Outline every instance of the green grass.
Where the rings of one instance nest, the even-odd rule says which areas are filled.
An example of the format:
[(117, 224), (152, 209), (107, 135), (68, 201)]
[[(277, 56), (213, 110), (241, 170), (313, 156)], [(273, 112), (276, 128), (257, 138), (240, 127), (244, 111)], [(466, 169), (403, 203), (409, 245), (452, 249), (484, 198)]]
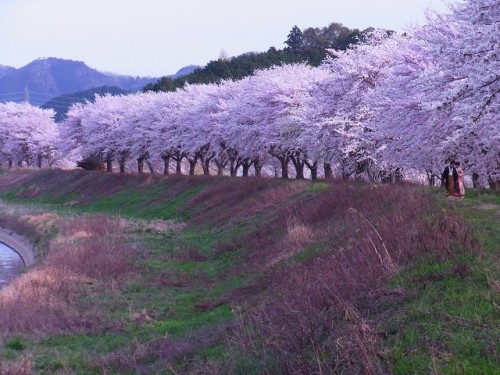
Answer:
[(18, 336), (15, 336), (11, 338), (5, 343), (5, 347), (8, 349), (19, 351), (21, 351), (25, 349), (26, 347), (26, 345), (22, 337)]
[(226, 305), (222, 305), (209, 311), (199, 312), (193, 315), (192, 311), (188, 314), (181, 314), (178, 319), (168, 319), (151, 324), (156, 332), (161, 335), (167, 335), (175, 337), (182, 337), (194, 330), (209, 326), (215, 326), (232, 319), (233, 317), (230, 306)]
[[(185, 228), (177, 232), (158, 233), (142, 231), (134, 232), (134, 240), (141, 244), (134, 260), (140, 273), (126, 282), (122, 289), (114, 292), (88, 294), (80, 301), (81, 305), (104, 312), (102, 325), (93, 332), (71, 332), (29, 336), (14, 335), (5, 342), (1, 355), (2, 360), (16, 361), (26, 352), (32, 353), (37, 373), (62, 373), (93, 374), (101, 371), (92, 360), (97, 357), (127, 353), (136, 347), (167, 338), (182, 341), (194, 336), (199, 332), (212, 330), (234, 320), (230, 295), (238, 289), (252, 284), (254, 275), (247, 272), (243, 263), (245, 240), (270, 225), (279, 207), (272, 207), (267, 211), (249, 219), (230, 218), (226, 224), (214, 225), (210, 222)], [(499, 213), (500, 193), (470, 190), (464, 200), (441, 200), (443, 209), (452, 210), (467, 218), (482, 249), (481, 254), (463, 253), (441, 262), (418, 258), (391, 281), (391, 285), (407, 290), (404, 298), (387, 307), (387, 312), (380, 320), (379, 330), (387, 335), (380, 352), (386, 355), (392, 371), (397, 374), (500, 374), (498, 358), (500, 332), (498, 327), (499, 295), (491, 286), (498, 280), (498, 251), (500, 247)], [(182, 189), (162, 181), (143, 184), (125, 184), (122, 189), (110, 195), (99, 195), (81, 205), (71, 205), (72, 201), (80, 199), (78, 194), (45, 193), (21, 200), (19, 194), (34, 192), (34, 184), (24, 184), (21, 190), (4, 191), (0, 196), (3, 200), (41, 207), (45, 210), (75, 214), (96, 213), (135, 219), (174, 219), (187, 221), (203, 212), (203, 204), (194, 207), (188, 204), (211, 183), (201, 180)], [(261, 373), (273, 367), (273, 357), (265, 365), (243, 355), (231, 366), (234, 374)], [(225, 341), (207, 346), (192, 354), (200, 360), (224, 361), (229, 351)], [(310, 261), (329, 248), (327, 244), (317, 241), (289, 259), (287, 265)], [(302, 193), (309, 198), (331, 188), (328, 183), (314, 183)], [(273, 227), (270, 236), (282, 237), (285, 233), (283, 228)], [(161, 360), (145, 358), (147, 365)], [(122, 373), (118, 370), (111, 366), (110, 373)], [(150, 318), (140, 321), (141, 313)], [(386, 206), (380, 209), (390, 211), (392, 207)]]
[[(497, 354), (500, 349), (499, 307), (500, 303), (499, 295), (493, 284), (499, 278), (497, 257), (500, 246), (500, 229), (498, 225), (499, 203), (499, 193), (469, 191), (465, 200), (445, 201), (444, 204), (466, 217), (482, 247), (480, 255), (472, 253), (458, 254), (456, 258), (440, 262), (419, 261), (393, 280), (393, 285), (406, 288), (409, 296), (398, 306), (396, 312), (380, 326), (388, 335), (385, 346), (389, 352), (395, 374), (426, 374), (430, 373), (449, 374), (500, 374), (500, 362)], [(485, 209), (485, 204), (497, 205), (497, 208)]]

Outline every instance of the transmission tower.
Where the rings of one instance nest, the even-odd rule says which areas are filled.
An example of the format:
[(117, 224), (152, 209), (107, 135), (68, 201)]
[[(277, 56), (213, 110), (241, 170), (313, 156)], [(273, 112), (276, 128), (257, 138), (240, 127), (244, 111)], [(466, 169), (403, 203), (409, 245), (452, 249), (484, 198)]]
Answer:
[(28, 85), (26, 85), (24, 91), (24, 101), (29, 104), (30, 103), (29, 90)]

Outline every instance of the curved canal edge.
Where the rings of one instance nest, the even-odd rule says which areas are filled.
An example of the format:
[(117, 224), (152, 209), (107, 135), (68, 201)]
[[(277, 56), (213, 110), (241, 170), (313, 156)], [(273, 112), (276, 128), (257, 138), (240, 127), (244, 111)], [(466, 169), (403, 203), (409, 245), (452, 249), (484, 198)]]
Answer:
[(0, 243), (2, 243), (18, 253), (26, 267), (32, 265), (35, 261), (37, 252), (35, 246), (27, 239), (11, 230), (6, 228), (0, 227)]

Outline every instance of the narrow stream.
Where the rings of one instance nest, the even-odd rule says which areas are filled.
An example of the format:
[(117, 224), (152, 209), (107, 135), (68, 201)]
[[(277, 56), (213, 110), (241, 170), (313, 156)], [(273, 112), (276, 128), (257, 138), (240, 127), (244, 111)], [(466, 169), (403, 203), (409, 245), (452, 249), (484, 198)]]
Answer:
[(0, 289), (4, 286), (14, 278), (21, 272), (24, 267), (24, 264), (20, 256), (13, 250), (7, 246), (0, 242)]

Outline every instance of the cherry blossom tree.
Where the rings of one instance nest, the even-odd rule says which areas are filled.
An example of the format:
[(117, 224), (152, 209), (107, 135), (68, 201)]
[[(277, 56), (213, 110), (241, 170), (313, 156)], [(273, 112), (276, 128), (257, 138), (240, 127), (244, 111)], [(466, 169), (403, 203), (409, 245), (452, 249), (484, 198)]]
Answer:
[[(499, 44), (500, 0), (462, 0), (443, 14), (429, 13), (427, 25), (411, 28), (403, 35), (391, 35), (383, 30), (375, 30), (361, 43), (345, 51), (333, 51), (318, 69), (302, 64), (280, 66), (256, 72), (240, 81), (206, 85), (189, 85), (175, 92), (163, 93), (143, 93), (119, 97), (97, 97), (94, 103), (73, 106), (61, 134), (67, 143), (63, 150), (85, 157), (94, 154), (103, 155), (109, 164), (118, 159), (122, 173), (127, 159), (137, 159), (139, 173), (147, 162), (152, 172), (155, 160), (163, 160), (164, 173), (169, 173), (170, 160), (176, 161), (176, 172), (181, 173), (181, 162), (187, 158), (192, 175), (199, 161), (205, 174), (210, 174), (210, 165), (215, 162), (220, 175), (229, 164), (229, 174), (234, 177), (242, 167), (242, 175), (247, 176), (252, 165), (256, 174), (277, 162), (283, 178), (288, 178), (288, 165), (293, 162), (296, 178), (304, 178), (304, 166), (309, 167), (313, 179), (317, 177), (318, 165), (323, 162), (325, 178), (336, 170), (343, 178), (361, 177), (379, 181), (387, 171), (393, 177), (405, 167), (425, 174), (432, 185), (448, 158), (459, 158), (468, 170), (493, 186), (500, 178), (499, 94), (500, 89)], [(5, 135), (0, 141), (3, 153), (7, 148)]]
[(386, 145), (385, 156), (395, 158), (407, 164), (419, 165), (432, 175), (436, 175), (448, 158), (460, 158), (471, 171), (491, 180), (499, 179), (499, 108), (498, 93), (500, 89), (499, 48), (499, 14), (500, 2), (496, 0), (464, 1), (450, 7), (450, 12), (446, 14), (429, 13), (428, 24), (409, 31), (406, 38), (400, 38), (398, 47), (384, 80), (367, 101), (378, 112), (372, 122)]
[(49, 167), (53, 163), (56, 155), (56, 148), (57, 128), (53, 119), (55, 114), (53, 110), (46, 110), (24, 103), (10, 103), (0, 104), (0, 135), (0, 157), (8, 162), (9, 167), (13, 166), (15, 160), (20, 167), (24, 162), (27, 166), (31, 166), (36, 163), (38, 167), (42, 167), (42, 162), (44, 158), (48, 160)]
[(326, 59), (322, 67), (327, 72), (316, 86), (312, 95), (314, 99), (304, 113), (305, 118), (312, 124), (308, 135), (310, 148), (309, 152), (316, 160), (323, 160), (326, 178), (331, 175), (333, 165), (343, 177), (347, 178), (354, 174), (361, 174), (367, 167), (377, 161), (376, 153), (377, 143), (367, 135), (374, 131), (369, 121), (375, 112), (366, 100), (367, 95), (375, 89), (384, 75), (385, 69), (391, 61), (396, 43), (385, 30), (374, 30), (367, 38), (367, 42), (346, 51), (330, 51), (330, 57)]

